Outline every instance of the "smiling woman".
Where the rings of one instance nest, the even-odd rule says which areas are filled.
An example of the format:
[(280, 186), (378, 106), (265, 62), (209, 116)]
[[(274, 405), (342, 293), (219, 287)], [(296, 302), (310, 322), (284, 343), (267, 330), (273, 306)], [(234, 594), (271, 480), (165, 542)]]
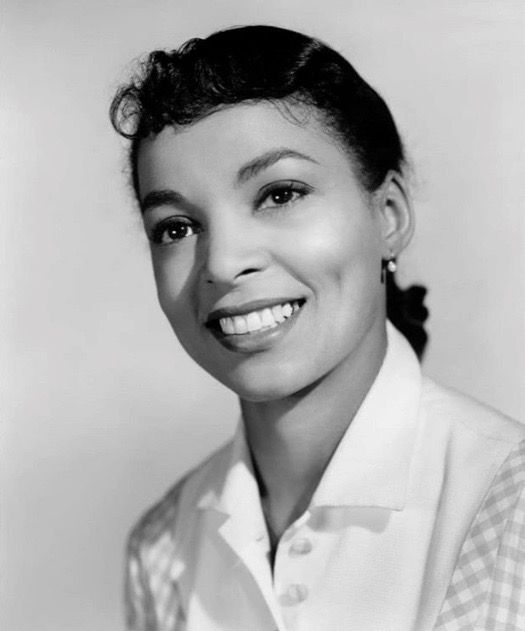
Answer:
[(514, 557), (524, 538), (518, 520), (525, 474), (524, 428), (517, 423), (422, 376), (417, 358), (425, 347), (423, 287), (402, 292), (393, 281), (397, 258), (412, 237), (413, 214), (403, 172), (403, 149), (393, 120), (383, 100), (342, 57), (321, 42), (292, 31), (253, 25), (224, 31), (169, 52), (152, 52), (135, 82), (119, 91), (112, 105), (112, 121), (119, 132), (130, 138), (133, 184), (148, 235), (160, 304), (182, 346), (197, 363), (239, 396), (242, 415), (235, 438), (177, 484), (139, 523), (130, 536), (127, 581), (127, 612), (129, 629), (190, 630), (344, 629), (377, 630), (488, 628), (518, 629), (525, 618), (523, 566)]
[[(356, 372), (370, 380), (382, 360), (384, 340), (377, 330), (384, 330), (384, 288), (380, 281), (381, 254), (389, 251), (379, 236), (388, 231), (391, 247), (398, 251), (410, 233), (409, 208), (393, 175), (386, 180), (381, 196), (389, 196), (389, 208), (380, 207), (379, 198), (366, 193), (355, 175), (350, 158), (303, 105), (292, 106), (303, 121), (300, 126), (287, 118), (272, 103), (256, 102), (216, 111), (181, 132), (169, 127), (143, 142), (138, 157), (138, 180), (140, 195), (148, 209), (144, 214), (145, 228), (152, 242), (152, 256), (160, 302), (182, 345), (201, 366), (247, 401), (289, 397), (329, 374), (332, 381), (349, 378), (345, 363), (350, 362)], [(368, 367), (372, 355), (377, 365)], [(270, 323), (262, 328), (262, 316)]]

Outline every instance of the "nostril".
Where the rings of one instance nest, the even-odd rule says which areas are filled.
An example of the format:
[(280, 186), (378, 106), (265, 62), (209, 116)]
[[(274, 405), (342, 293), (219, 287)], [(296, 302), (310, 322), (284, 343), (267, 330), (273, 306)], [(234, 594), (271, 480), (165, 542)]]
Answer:
[[(256, 273), (260, 271), (260, 269), (255, 267), (251, 267), (242, 270), (235, 275), (233, 279), (248, 275)], [(205, 280), (208, 284), (212, 284), (220, 281), (215, 280), (214, 278), (209, 277)]]
[(249, 268), (240, 272), (238, 275), (238, 276), (247, 275), (258, 272), (259, 271), (257, 268), (253, 267), (254, 268)]

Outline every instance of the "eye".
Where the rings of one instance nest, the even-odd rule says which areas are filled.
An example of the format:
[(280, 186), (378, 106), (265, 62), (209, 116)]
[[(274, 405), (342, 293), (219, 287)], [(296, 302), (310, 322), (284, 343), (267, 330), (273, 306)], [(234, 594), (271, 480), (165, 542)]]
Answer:
[(308, 194), (311, 189), (306, 185), (295, 182), (281, 182), (272, 184), (263, 189), (259, 198), (258, 207), (263, 209), (284, 206), (294, 203)]
[(157, 245), (167, 245), (178, 242), (188, 237), (194, 236), (200, 232), (200, 228), (197, 224), (186, 218), (182, 217), (168, 217), (157, 224), (152, 231), (149, 237), (150, 241)]

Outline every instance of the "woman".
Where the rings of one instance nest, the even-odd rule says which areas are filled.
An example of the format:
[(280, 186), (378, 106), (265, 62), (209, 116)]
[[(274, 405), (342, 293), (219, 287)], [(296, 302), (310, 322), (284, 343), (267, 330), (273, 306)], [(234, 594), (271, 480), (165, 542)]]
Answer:
[(525, 428), (494, 411), (422, 377), (417, 357), (425, 348), (423, 288), (400, 292), (393, 279), (397, 258), (412, 237), (413, 215), (403, 171), (403, 149), (395, 124), (383, 100), (340, 55), (318, 41), (294, 32), (263, 25), (231, 29), (188, 42), (177, 51), (151, 53), (137, 80), (116, 94), (111, 118), (118, 131), (131, 139), (131, 175), (149, 239), (160, 304), (180, 342), (195, 361), (239, 396), (242, 417), (233, 440), (179, 482), (139, 523), (130, 536), (127, 583), (128, 627), (132, 629), (242, 630), (297, 629), (336, 630), (517, 629), (524, 622), (522, 526)]

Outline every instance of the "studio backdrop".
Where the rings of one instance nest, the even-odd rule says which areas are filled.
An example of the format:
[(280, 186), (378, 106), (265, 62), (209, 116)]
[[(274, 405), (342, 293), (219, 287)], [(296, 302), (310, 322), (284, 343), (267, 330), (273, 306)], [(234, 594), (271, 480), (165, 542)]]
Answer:
[(385, 98), (394, 113), (409, 153), (412, 196), (418, 222), (413, 242), (400, 261), (399, 284), (422, 283), (428, 287), (430, 345), (424, 362), (427, 373), (523, 421), (525, 417), (525, 222), (524, 218), (525, 174), (525, 3), (521, 0), (323, 0), (190, 0), (46, 0), (6, 0), (1, 11), (1, 244), (1, 299), (2, 482), (0, 627), (8, 631), (112, 631), (121, 628), (121, 575), (125, 537), (136, 516), (174, 481), (230, 435), (239, 414), (235, 397), (186, 358), (157, 305), (147, 244), (128, 181), (124, 142), (110, 128), (107, 109), (115, 90), (134, 66), (130, 61), (155, 48), (175, 48), (187, 39), (232, 25), (266, 23), (297, 29), (321, 38), (342, 53)]

